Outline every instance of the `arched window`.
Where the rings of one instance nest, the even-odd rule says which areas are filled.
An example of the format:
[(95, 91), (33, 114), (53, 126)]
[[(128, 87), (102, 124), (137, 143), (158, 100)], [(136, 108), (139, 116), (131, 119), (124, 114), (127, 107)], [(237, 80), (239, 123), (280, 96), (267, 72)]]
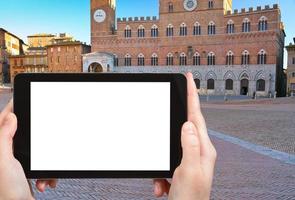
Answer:
[(145, 64), (145, 59), (143, 54), (141, 52), (138, 56), (138, 66), (144, 66)]
[(214, 8), (214, 4), (213, 0), (209, 0), (208, 3), (208, 8), (210, 9)]
[(185, 23), (182, 23), (180, 26), (180, 36), (186, 36), (187, 34), (187, 27)]
[(200, 65), (200, 54), (197, 52), (196, 52), (193, 57), (193, 65), (196, 66)]
[(215, 88), (215, 83), (214, 79), (208, 79), (207, 82), (207, 89), (210, 90), (214, 90)]
[(119, 66), (119, 60), (117, 55), (114, 55), (114, 66)]
[(166, 61), (166, 65), (171, 66), (173, 65), (173, 54), (171, 53), (170, 52), (167, 56)]
[(125, 57), (125, 66), (131, 66), (132, 64), (132, 59), (130, 54), (126, 54)]
[(230, 65), (228, 66), (234, 65), (234, 55), (232, 51), (230, 51), (227, 53), (226, 60), (226, 65)]
[(256, 90), (261, 92), (265, 91), (265, 80), (261, 79), (259, 79), (258, 81), (257, 79), (257, 83)]
[(215, 35), (216, 34), (216, 30), (215, 23), (212, 21), (211, 21), (208, 26), (208, 35)]
[(212, 52), (210, 52), (207, 57), (207, 64), (210, 65), (215, 65), (215, 54)]
[(250, 55), (248, 51), (246, 50), (244, 50), (242, 54), (241, 63), (243, 65), (249, 65), (250, 63)]
[(168, 12), (171, 13), (173, 12), (173, 3), (171, 2), (169, 2), (168, 7)]
[(125, 28), (124, 34), (125, 38), (130, 38), (132, 35), (131, 29), (129, 25), (128, 24)]
[(260, 50), (259, 54), (258, 52), (257, 64), (264, 65), (262, 64), (266, 64), (267, 60), (267, 56), (265, 51), (262, 49), (263, 50)]
[(258, 26), (258, 30), (261, 31), (266, 31), (268, 29), (267, 24), (267, 18), (264, 16), (262, 16), (259, 21)]
[(197, 89), (200, 89), (200, 79), (196, 78), (198, 79), (194, 79)]
[(180, 66), (186, 66), (187, 64), (187, 58), (185, 53), (184, 52), (180, 54), (179, 62)]
[(251, 24), (249, 19), (247, 18), (246, 17), (243, 21), (242, 28), (242, 32), (250, 32), (251, 30)]
[(151, 65), (154, 66), (158, 66), (158, 55), (155, 53), (153, 53), (151, 59)]
[(227, 84), (225, 86), (226, 90), (233, 90), (233, 80), (231, 79), (227, 79), (225, 84)]
[(172, 37), (173, 35), (173, 25), (171, 24), (170, 23), (167, 27), (166, 32), (166, 34), (168, 37)]
[(231, 20), (229, 20), (227, 24), (227, 33), (229, 34), (233, 34), (235, 32), (234, 27), (234, 22)]
[(151, 37), (158, 37), (158, 33), (159, 33), (157, 25), (153, 25), (151, 29)]
[(144, 29), (143, 25), (140, 25), (138, 29), (138, 37), (142, 38), (145, 37), (145, 27)]
[(194, 24), (193, 35), (201, 35), (201, 27), (199, 23), (200, 22), (197, 22)]

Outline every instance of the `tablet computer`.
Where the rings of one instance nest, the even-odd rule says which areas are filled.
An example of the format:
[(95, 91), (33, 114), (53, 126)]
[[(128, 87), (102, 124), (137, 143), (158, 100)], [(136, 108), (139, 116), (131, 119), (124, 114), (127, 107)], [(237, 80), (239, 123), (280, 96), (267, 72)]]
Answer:
[(102, 74), (87, 73), (89, 74), (20, 74), (16, 76), (14, 86), (14, 110), (18, 120), (18, 128), (14, 140), (14, 155), (21, 163), (27, 177), (31, 179), (52, 178), (171, 178), (181, 159), (181, 129), (187, 118), (187, 100), (186, 77), (181, 74)]

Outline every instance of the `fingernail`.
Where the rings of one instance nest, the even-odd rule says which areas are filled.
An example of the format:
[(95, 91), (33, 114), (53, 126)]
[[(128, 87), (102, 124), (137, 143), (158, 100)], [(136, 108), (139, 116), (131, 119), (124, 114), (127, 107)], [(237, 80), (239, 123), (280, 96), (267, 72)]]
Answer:
[(184, 131), (188, 134), (194, 134), (194, 130), (193, 127), (194, 125), (190, 122), (186, 122), (188, 123), (185, 123), (184, 127)]

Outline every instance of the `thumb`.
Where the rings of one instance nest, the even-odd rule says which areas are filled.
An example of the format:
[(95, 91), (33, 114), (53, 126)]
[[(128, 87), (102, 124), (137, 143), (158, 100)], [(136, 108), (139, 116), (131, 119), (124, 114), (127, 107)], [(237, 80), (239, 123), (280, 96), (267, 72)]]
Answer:
[(15, 134), (17, 127), (17, 120), (16, 116), (12, 113), (8, 113), (4, 119), (2, 126), (0, 128), (0, 157), (4, 157), (10, 155), (12, 155), (13, 151), (12, 150), (13, 138)]
[(200, 164), (200, 141), (199, 139), (197, 130), (195, 126), (192, 122), (187, 122), (183, 125), (182, 132), (181, 140), (183, 152), (183, 156), (181, 165), (184, 167), (191, 167), (196, 168), (194, 167)]

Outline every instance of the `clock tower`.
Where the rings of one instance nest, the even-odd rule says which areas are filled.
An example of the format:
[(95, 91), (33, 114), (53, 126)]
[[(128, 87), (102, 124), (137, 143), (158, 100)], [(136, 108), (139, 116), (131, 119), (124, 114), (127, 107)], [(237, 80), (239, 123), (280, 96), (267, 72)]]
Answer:
[(114, 0), (91, 0), (91, 41), (93, 45), (95, 41), (100, 40), (97, 38), (104, 36), (113, 35), (115, 32), (115, 23), (116, 1)]

